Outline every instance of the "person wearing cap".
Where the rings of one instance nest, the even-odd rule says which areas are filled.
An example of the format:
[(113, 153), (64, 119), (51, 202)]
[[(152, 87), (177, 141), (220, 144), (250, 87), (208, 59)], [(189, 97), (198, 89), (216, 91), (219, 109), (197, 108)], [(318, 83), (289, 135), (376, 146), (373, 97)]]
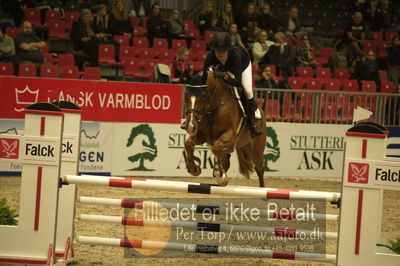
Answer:
[(238, 87), (242, 86), (247, 100), (245, 104), (246, 108), (245, 109), (250, 122), (249, 125), (250, 132), (253, 138), (261, 134), (262, 133), (261, 129), (257, 126), (256, 121), (257, 119), (261, 119), (261, 115), (254, 97), (252, 87), (252, 67), (250, 57), (247, 51), (242, 46), (232, 46), (231, 42), (231, 38), (229, 34), (225, 32), (221, 32), (216, 34), (210, 46), (211, 52), (207, 55), (202, 68), (203, 74), (203, 81), (205, 82), (207, 75), (207, 71), (210, 66), (217, 66), (222, 67), (223, 71), (227, 72), (227, 71), (231, 72), (234, 76), (233, 78), (226, 74), (218, 75), (231, 85)]

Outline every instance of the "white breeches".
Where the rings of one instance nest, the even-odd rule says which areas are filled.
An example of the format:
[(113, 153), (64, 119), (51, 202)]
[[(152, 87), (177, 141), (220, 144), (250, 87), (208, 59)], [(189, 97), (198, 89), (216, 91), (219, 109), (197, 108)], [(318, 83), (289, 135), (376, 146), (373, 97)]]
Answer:
[(247, 99), (249, 99), (253, 98), (252, 81), (253, 77), (252, 76), (252, 66), (250, 61), (249, 64), (246, 69), (242, 72), (242, 85), (244, 89), (244, 93), (245, 93)]

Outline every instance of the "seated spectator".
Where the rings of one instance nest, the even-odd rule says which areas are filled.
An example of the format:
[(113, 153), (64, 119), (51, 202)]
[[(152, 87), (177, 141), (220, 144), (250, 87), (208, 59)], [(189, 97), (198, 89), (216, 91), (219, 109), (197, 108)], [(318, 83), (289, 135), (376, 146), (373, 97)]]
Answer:
[(171, 15), (170, 19), (167, 21), (167, 25), (168, 31), (170, 38), (175, 39), (185, 39), (187, 42), (187, 47), (190, 47), (191, 41), (192, 40), (194, 40), (194, 38), (186, 34), (187, 29), (186, 29), (184, 24), (179, 20), (179, 10), (177, 9), (173, 9)]
[(394, 23), (393, 13), (393, 9), (394, 8), (389, 5), (389, 0), (381, 0), (379, 3), (378, 7), (370, 23), (370, 27), (372, 31), (397, 31), (399, 30), (399, 26)]
[(265, 4), (262, 5), (261, 10), (261, 14), (259, 17), (259, 26), (262, 30), (266, 30), (268, 34), (274, 35), (273, 34), (278, 31), (278, 23), (271, 11), (271, 9), (270, 5), (265, 3)]
[(19, 61), (28, 61), (33, 63), (37, 63), (39, 64), (44, 62), (44, 57), (41, 50), (47, 45), (41, 40), (38, 36), (34, 34), (32, 24), (25, 20), (22, 24), (22, 32), (14, 37), (14, 43), (16, 50), (16, 55)]
[[(128, 14), (129, 16), (129, 14), (133, 15), (133, 13), (135, 10), (135, 6), (133, 2), (133, 0), (109, 0), (108, 3), (109, 3), (109, 7), (110, 9), (114, 9), (115, 6), (117, 1), (122, 1), (124, 6), (124, 8)], [(144, 1), (147, 2), (151, 2), (149, 1)]]
[(362, 80), (368, 80), (375, 81), (377, 88), (380, 88), (380, 79), (378, 71), (378, 63), (376, 59), (375, 54), (373, 50), (368, 50), (367, 55), (361, 59), (357, 64), (355, 68), (355, 70), (354, 77), (361, 83)]
[(198, 24), (198, 28), (200, 32), (200, 33), (203, 37), (205, 32), (207, 30), (214, 30), (217, 24), (217, 20), (215, 3), (212, 1), (207, 1), (205, 6), (203, 10), (199, 15)]
[(152, 47), (153, 43), (153, 39), (156, 38), (164, 38), (168, 40), (170, 47), (170, 40), (168, 34), (168, 27), (166, 21), (161, 17), (160, 10), (160, 6), (158, 3), (154, 3), (151, 8), (151, 14), (148, 19), (147, 22), (147, 28), (149, 43)]
[(350, 23), (348, 23), (345, 29), (342, 46), (345, 50), (349, 60), (351, 60), (350, 56), (351, 57), (359, 57), (362, 53), (362, 41), (366, 39), (366, 27), (363, 21), (363, 15), (359, 12), (355, 12)]
[(295, 53), (292, 45), (287, 43), (285, 40), (285, 35), (281, 32), (277, 32), (274, 36), (275, 40), (275, 44), (271, 45), (269, 50), (261, 60), (258, 64), (273, 64), (278, 74), (282, 70), (285, 78), (292, 76), (293, 71), (292, 66), (294, 63)]
[(109, 32), (113, 35), (123, 35), (131, 37), (133, 34), (134, 30), (128, 15), (128, 11), (125, 7), (124, 1), (120, 0), (116, 0), (114, 4), (112, 11), (109, 17), (109, 26), (108, 24)]
[(229, 26), (234, 23), (235, 23), (234, 17), (232, 9), (232, 5), (228, 0), (224, 5), (220, 15), (218, 18), (217, 25), (218, 27), (227, 31), (229, 30)]
[(392, 40), (392, 44), (387, 48), (389, 69), (388, 70), (389, 80), (394, 82), (396, 85), (400, 87), (400, 58), (400, 38), (399, 36), (395, 36)]
[(318, 63), (314, 60), (313, 55), (313, 48), (311, 38), (309, 35), (303, 35), (301, 39), (302, 43), (297, 47), (296, 52), (296, 62), (297, 66), (309, 66), (313, 68), (315, 70), (318, 65)]
[(244, 44), (242, 42), (241, 37), (238, 32), (237, 25), (238, 24), (232, 23), (228, 28), (228, 34), (230, 35), (231, 39), (232, 46), (233, 45), (239, 45), (245, 48)]
[(259, 88), (278, 88), (277, 82), (276, 82), (274, 74), (272, 73), (271, 66), (267, 65), (264, 65), (264, 66), (260, 68), (260, 72), (257, 74), (255, 78), (256, 82), (256, 87)]
[(254, 64), (258, 67), (259, 67), (259, 63), (260, 61), (265, 55), (269, 50), (270, 46), (274, 44), (274, 42), (268, 40), (268, 34), (266, 30), (261, 30), (258, 35), (257, 39), (253, 46), (252, 50), (253, 60), (253, 64)]
[(97, 9), (97, 13), (96, 14), (93, 18), (92, 24), (93, 26), (94, 33), (102, 33), (108, 35), (109, 33), (109, 16), (107, 13), (107, 6), (103, 4), (100, 4)]
[(301, 36), (307, 33), (301, 31), (301, 25), (298, 16), (299, 11), (297, 7), (294, 6), (290, 8), (288, 13), (287, 16), (283, 17), (281, 20), (279, 30), (283, 32), (288, 36)]
[(242, 38), (243, 39), (247, 39), (249, 35), (251, 35), (250, 31), (252, 30), (250, 29), (256, 29), (254, 28), (259, 27), (259, 16), (257, 12), (255, 4), (252, 2), (248, 3), (247, 3), (242, 15), (239, 19), (238, 17), (237, 23), (239, 28), (239, 33), (241, 34)]
[[(80, 19), (72, 24), (71, 34), (71, 38), (73, 42), (74, 49), (78, 51), (82, 51), (89, 56), (91, 65), (96, 67), (98, 64), (98, 46), (102, 41), (102, 37), (104, 37), (104, 33), (95, 33), (92, 27), (92, 23), (91, 22), (92, 18), (91, 13), (89, 9), (83, 9), (81, 12)], [(79, 63), (79, 67), (83, 67), (80, 65)]]
[(253, 24), (249, 26), (245, 35), (243, 39), (244, 44), (249, 53), (251, 52), (253, 46), (257, 39), (257, 37), (260, 31), (260, 28), (257, 26)]
[(15, 49), (13, 39), (6, 35), (4, 27), (0, 27), (0, 62), (11, 62), (11, 58), (14, 57), (15, 53)]
[(185, 47), (181, 47), (178, 52), (178, 56), (177, 57), (174, 61), (172, 65), (171, 74), (171, 81), (174, 83), (187, 84), (190, 80), (191, 74), (190, 76), (191, 68), (190, 70), (190, 65), (187, 60), (188, 60), (190, 50), (189, 49)]

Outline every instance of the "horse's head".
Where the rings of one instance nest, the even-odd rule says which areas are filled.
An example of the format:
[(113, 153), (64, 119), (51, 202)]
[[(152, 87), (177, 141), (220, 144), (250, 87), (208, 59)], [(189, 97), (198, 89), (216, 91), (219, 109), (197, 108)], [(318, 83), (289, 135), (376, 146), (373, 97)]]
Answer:
[(198, 130), (200, 122), (203, 120), (206, 113), (206, 107), (208, 99), (207, 85), (203, 84), (202, 79), (200, 75), (196, 75), (192, 77), (191, 82), (187, 85), (185, 94), (186, 118), (186, 126), (187, 132), (191, 135), (196, 134)]

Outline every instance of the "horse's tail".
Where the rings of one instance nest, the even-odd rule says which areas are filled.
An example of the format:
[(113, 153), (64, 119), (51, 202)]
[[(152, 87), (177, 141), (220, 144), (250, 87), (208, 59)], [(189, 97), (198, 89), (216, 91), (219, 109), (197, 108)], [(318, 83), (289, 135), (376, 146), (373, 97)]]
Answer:
[(247, 144), (246, 146), (238, 148), (237, 149), (237, 153), (239, 164), (239, 170), (242, 175), (246, 178), (250, 178), (250, 174), (253, 172), (254, 166), (253, 161), (252, 163), (251, 157), (249, 152), (246, 148)]

